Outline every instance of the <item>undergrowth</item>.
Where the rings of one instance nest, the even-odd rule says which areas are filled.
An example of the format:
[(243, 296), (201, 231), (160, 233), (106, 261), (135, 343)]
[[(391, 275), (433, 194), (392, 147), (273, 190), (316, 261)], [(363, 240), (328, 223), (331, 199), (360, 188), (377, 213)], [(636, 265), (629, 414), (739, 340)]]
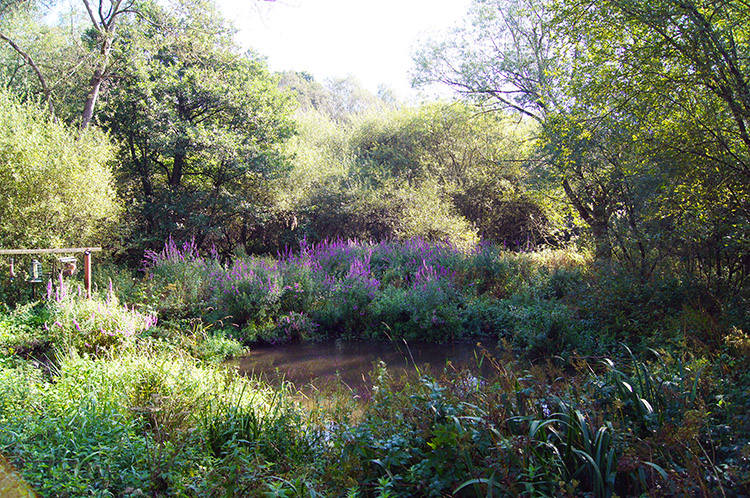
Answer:
[(480, 357), (479, 361), (492, 363), (491, 374), (480, 378), (470, 371), (449, 371), (433, 376), (391, 377), (385, 363), (376, 367), (367, 402), (357, 401), (349, 390), (301, 403), (300, 395), (288, 383), (276, 389), (225, 369), (202, 364), (186, 355), (130, 351), (112, 359), (70, 354), (60, 358), (49, 379), (27, 362), (3, 363), (0, 372), (0, 448), (41, 496), (435, 496), (743, 496), (750, 484), (747, 427), (732, 419), (744, 412), (739, 389), (720, 392), (716, 368), (702, 360), (659, 353), (647, 362), (633, 357), (620, 363), (576, 358), (572, 363), (529, 365), (507, 358)]
[[(260, 341), (276, 343), (337, 338), (400, 339), (439, 342), (469, 340), (509, 341), (517, 353), (532, 359), (575, 352), (591, 356), (604, 355), (621, 341), (639, 350), (666, 344), (679, 348), (693, 333), (684, 323), (695, 303), (684, 282), (672, 277), (656, 275), (646, 282), (635, 279), (620, 267), (592, 265), (586, 257), (569, 249), (548, 250), (531, 253), (512, 253), (491, 245), (481, 245), (467, 252), (448, 245), (414, 240), (406, 242), (356, 243), (340, 241), (311, 244), (303, 243), (298, 251), (284, 253), (274, 259), (243, 256), (223, 265), (215, 255), (201, 256), (190, 242), (180, 246), (170, 240), (161, 253), (149, 253), (145, 266), (150, 301), (161, 316), (203, 317), (216, 328), (225, 328), (247, 345)], [(706, 340), (719, 344), (721, 334), (713, 333)]]
[[(275, 258), (242, 257), (227, 263), (170, 242), (161, 253), (148, 254), (144, 282), (129, 283), (121, 298), (112, 286), (86, 301), (64, 279), (49, 285), (43, 300), (0, 309), (0, 449), (41, 496), (316, 496), (379, 497), (436, 496), (747, 496), (750, 485), (750, 376), (745, 368), (750, 342), (735, 309), (725, 315), (709, 315), (697, 289), (677, 277), (656, 274), (647, 280), (635, 278), (614, 264), (594, 264), (571, 251), (510, 254), (488, 245), (466, 253), (450, 246), (415, 242), (368, 244), (336, 242), (303, 247)], [(254, 342), (306, 341), (334, 337), (444, 341), (477, 340), (501, 345), (507, 357), (479, 356), (477, 366), (491, 366), (488, 376), (446, 369), (442, 374), (392, 378), (386, 365), (376, 367), (371, 385), (316, 396), (299, 394), (289, 383), (276, 388), (237, 374), (222, 362)]]

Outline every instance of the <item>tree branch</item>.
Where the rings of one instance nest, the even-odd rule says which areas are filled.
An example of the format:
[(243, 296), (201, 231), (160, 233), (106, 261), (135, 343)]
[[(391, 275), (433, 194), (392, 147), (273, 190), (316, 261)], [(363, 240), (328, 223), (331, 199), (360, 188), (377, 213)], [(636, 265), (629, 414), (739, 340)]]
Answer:
[(26, 52), (16, 43), (10, 38), (2, 33), (0, 33), (0, 39), (5, 41), (23, 58), (36, 74), (42, 88), (45, 98), (45, 100), (49, 108), (50, 113), (54, 118), (54, 109), (51, 96), (51, 91), (41, 71), (30, 55)]

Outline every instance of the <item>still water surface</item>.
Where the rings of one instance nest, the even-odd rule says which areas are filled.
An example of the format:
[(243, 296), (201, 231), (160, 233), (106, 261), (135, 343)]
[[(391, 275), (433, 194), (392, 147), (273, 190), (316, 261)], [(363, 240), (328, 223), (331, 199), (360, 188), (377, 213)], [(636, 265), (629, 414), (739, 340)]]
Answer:
[(255, 346), (250, 353), (237, 361), (240, 373), (257, 376), (273, 384), (278, 384), (283, 381), (291, 382), (298, 388), (311, 385), (320, 388), (340, 381), (355, 390), (372, 383), (370, 376), (378, 360), (386, 363), (389, 373), (395, 377), (403, 375), (418, 376), (427, 373), (438, 376), (444, 371), (460, 371), (467, 370), (479, 373), (482, 350), (475, 343), (449, 344), (432, 344), (393, 342), (334, 341), (330, 342), (295, 344), (272, 346)]

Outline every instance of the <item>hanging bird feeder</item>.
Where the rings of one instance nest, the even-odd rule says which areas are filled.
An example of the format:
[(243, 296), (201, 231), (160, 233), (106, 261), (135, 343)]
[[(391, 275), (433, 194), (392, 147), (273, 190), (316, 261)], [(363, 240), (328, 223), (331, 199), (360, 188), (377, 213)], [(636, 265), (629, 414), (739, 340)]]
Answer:
[(38, 260), (34, 259), (31, 263), (29, 274), (29, 278), (27, 281), (30, 283), (43, 283), (42, 277), (43, 273), (42, 264)]
[(76, 257), (61, 257), (57, 259), (61, 263), (62, 267), (61, 273), (65, 277), (69, 277), (75, 275), (77, 268), (77, 261)]
[[(0, 249), (0, 255), (18, 255), (41, 254), (59, 254), (84, 253), (82, 265), (84, 285), (86, 298), (91, 298), (92, 273), (91, 268), (92, 252), (102, 252), (102, 247), (80, 247), (76, 248), (25, 249)], [(42, 283), (45, 277), (40, 261), (34, 260), (31, 265), (27, 282), (32, 283)], [(63, 277), (68, 272), (72, 275), (77, 269), (77, 264), (74, 258), (62, 257), (58, 260), (68, 267), (63, 268)], [(55, 274), (57, 270), (53, 263), (52, 271), (45, 276), (50, 277)], [(13, 266), (10, 271), (12, 276), (16, 275)]]

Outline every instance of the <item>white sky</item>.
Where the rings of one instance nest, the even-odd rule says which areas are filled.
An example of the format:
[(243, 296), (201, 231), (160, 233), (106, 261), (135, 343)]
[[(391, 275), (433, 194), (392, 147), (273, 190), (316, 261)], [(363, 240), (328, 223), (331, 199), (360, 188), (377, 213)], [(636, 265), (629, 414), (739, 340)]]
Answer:
[(401, 99), (414, 96), (415, 92), (411, 90), (409, 72), (412, 68), (412, 53), (420, 46), (419, 41), (453, 26), (465, 16), (471, 0), (218, 0), (225, 16), (232, 20), (240, 31), (237, 39), (244, 47), (253, 49), (266, 57), (272, 71), (292, 70), (309, 72), (319, 81), (353, 75), (370, 91), (376, 92), (380, 84), (389, 85)]

